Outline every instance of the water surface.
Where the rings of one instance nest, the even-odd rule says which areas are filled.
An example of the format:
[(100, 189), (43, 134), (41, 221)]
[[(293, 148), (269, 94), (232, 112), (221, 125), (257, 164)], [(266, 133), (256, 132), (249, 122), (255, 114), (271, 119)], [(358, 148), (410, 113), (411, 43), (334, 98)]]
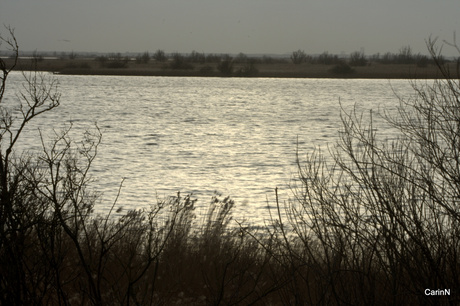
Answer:
[[(298, 149), (301, 158), (319, 146), (325, 151), (336, 142), (341, 125), (340, 108), (350, 111), (355, 104), (360, 110), (395, 109), (399, 103), (393, 91), (405, 96), (412, 93), (408, 80), (328, 79), (222, 78), (176, 77), (71, 76), (58, 75), (62, 106), (31, 123), (20, 148), (38, 149), (37, 128), (49, 135), (52, 128), (61, 129), (69, 122), (73, 122), (73, 137), (79, 137), (96, 122), (104, 135), (92, 173), (98, 190), (104, 193), (97, 210), (106, 211), (116, 195), (121, 180), (125, 178), (119, 204), (127, 208), (141, 208), (178, 192), (191, 193), (199, 200), (198, 205), (206, 205), (215, 191), (232, 197), (236, 202), (234, 217), (250, 219), (257, 223), (268, 217), (265, 206), (274, 204), (274, 188), (278, 186), (282, 202), (293, 196), (290, 189), (297, 177), (296, 154)], [(10, 104), (21, 78), (20, 73), (10, 74), (10, 84), (5, 101)]]

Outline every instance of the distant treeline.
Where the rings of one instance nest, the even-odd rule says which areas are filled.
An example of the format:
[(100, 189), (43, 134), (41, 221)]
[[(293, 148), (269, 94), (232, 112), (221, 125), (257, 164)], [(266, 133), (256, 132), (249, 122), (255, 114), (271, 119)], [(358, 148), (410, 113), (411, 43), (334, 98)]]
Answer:
[[(123, 68), (123, 62), (147, 63), (151, 61), (161, 62), (176, 61), (181, 61), (185, 63), (195, 63), (199, 64), (212, 63), (219, 63), (230, 59), (235, 63), (246, 63), (249, 61), (256, 64), (263, 64), (290, 63), (299, 64), (306, 63), (315, 64), (334, 65), (345, 62), (352, 66), (366, 66), (373, 62), (387, 64), (415, 64), (419, 66), (425, 66), (429, 64), (433, 64), (431, 57), (418, 53), (414, 53), (409, 45), (400, 48), (397, 53), (390, 52), (367, 55), (362, 51), (356, 51), (346, 55), (339, 55), (330, 53), (326, 51), (320, 54), (307, 54), (305, 51), (300, 49), (289, 54), (281, 55), (247, 55), (241, 52), (236, 55), (225, 53), (209, 53), (193, 51), (189, 53), (178, 53), (180, 52), (167, 53), (160, 48), (153, 53), (148, 52), (136, 53), (129, 52), (121, 53), (69, 52), (40, 52), (36, 50), (27, 52), (20, 52), (18, 56), (25, 57), (29, 57), (41, 60), (45, 58), (70, 59), (83, 58), (87, 59), (92, 58), (113, 68)], [(0, 54), (1, 57), (13, 56), (10, 51), (2, 50)], [(443, 57), (444, 62), (457, 59), (447, 59)], [(108, 63), (118, 62), (118, 64), (110, 64)]]
[[(432, 57), (413, 52), (410, 46), (406, 46), (399, 49), (397, 53), (388, 52), (383, 54), (366, 55), (363, 50), (353, 52), (347, 55), (332, 54), (326, 51), (320, 54), (310, 55), (300, 49), (284, 55), (250, 55), (242, 53), (232, 54), (207, 53), (195, 51), (188, 53), (167, 53), (163, 50), (159, 49), (152, 53), (147, 51), (139, 53), (103, 53), (49, 52), (24, 52), (19, 54), (19, 60), (22, 66), (32, 60), (33, 66), (37, 69), (67, 74), (86, 74), (90, 73), (105, 74), (125, 74), (193, 76), (257, 77), (261, 76), (292, 77), (356, 76), (363, 77), (405, 77), (404, 74), (394, 72), (390, 74), (384, 72), (382, 65), (390, 64), (395, 65), (415, 65), (420, 68), (431, 67), (434, 71), (436, 66)], [(355, 67), (370, 67), (368, 66), (379, 67), (381, 73), (365, 74), (362, 69)], [(440, 55), (437, 59), (439, 65), (455, 61), (459, 62), (459, 58), (446, 58)], [(0, 56), (11, 61), (14, 56), (5, 51), (0, 51)], [(437, 77), (427, 72), (424, 77)]]
[[(308, 55), (302, 50), (294, 51), (291, 55), (290, 60), (295, 64), (309, 63), (314, 64), (320, 64), (331, 65), (345, 62), (352, 66), (365, 66), (373, 62), (385, 64), (415, 64), (420, 67), (425, 67), (429, 64), (434, 64), (433, 58), (420, 54), (421, 53), (414, 54), (410, 46), (401, 47), (398, 53), (387, 52), (383, 54), (378, 53), (368, 56), (362, 51), (357, 51), (353, 52), (348, 56), (341, 56), (330, 54), (326, 51), (319, 55)], [(446, 61), (445, 57), (441, 57), (437, 60)]]

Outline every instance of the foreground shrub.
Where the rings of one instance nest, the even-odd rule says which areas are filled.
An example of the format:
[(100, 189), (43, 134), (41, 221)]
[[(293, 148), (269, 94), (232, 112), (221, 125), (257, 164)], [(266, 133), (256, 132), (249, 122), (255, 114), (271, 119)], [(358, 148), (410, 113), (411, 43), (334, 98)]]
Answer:
[[(271, 234), (280, 236), (283, 247), (274, 255), (294, 274), (291, 294), (295, 296), (295, 302), (318, 304), (433, 304), (454, 305), (459, 302), (460, 270), (460, 220), (459, 216), (460, 180), (460, 80), (437, 61), (438, 55), (434, 42), (429, 42), (429, 49), (444, 78), (429, 84), (413, 84), (415, 95), (409, 99), (401, 99), (397, 117), (383, 113), (382, 117), (398, 136), (391, 140), (380, 139), (371, 114), (367, 119), (355, 110), (349, 113), (343, 112), (341, 138), (328, 159), (319, 151), (309, 155), (304, 165), (299, 164), (301, 182), (296, 191), (296, 198), (287, 204), (289, 222), (283, 222), (280, 214)], [(431, 290), (446, 290), (442, 296), (426, 296), (427, 288)], [(295, 288), (305, 288), (301, 292)]]

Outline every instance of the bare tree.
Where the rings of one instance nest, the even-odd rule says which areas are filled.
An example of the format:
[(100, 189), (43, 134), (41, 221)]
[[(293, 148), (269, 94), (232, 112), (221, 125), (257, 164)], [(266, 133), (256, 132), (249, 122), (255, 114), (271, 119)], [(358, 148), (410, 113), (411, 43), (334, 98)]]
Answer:
[(352, 53), (351, 52), (350, 57), (349, 64), (352, 66), (366, 66), (368, 62), (364, 53), (365, 52), (356, 51)]
[(37, 296), (29, 292), (39, 285), (34, 278), (29, 278), (29, 273), (35, 267), (35, 263), (30, 263), (26, 251), (29, 233), (33, 231), (34, 227), (46, 209), (40, 202), (33, 199), (33, 189), (27, 178), (27, 172), (37, 171), (33, 166), (29, 164), (25, 156), (17, 157), (14, 152), (15, 145), (29, 122), (38, 116), (53, 109), (59, 105), (60, 94), (55, 91), (57, 84), (54, 80), (48, 80), (45, 75), (36, 73), (23, 73), (26, 81), (22, 91), (19, 95), (16, 107), (19, 111), (19, 116), (13, 114), (13, 110), (4, 105), (3, 100), (10, 72), (16, 67), (18, 60), (19, 48), (12, 28), (7, 27), (8, 37), (0, 36), (0, 43), (4, 44), (14, 55), (9, 65), (2, 59), (0, 59), (1, 80), (0, 89), (0, 251), (1, 256), (0, 263), (0, 286), (2, 294), (0, 300), (4, 304), (17, 305), (25, 303), (36, 303)]
[(294, 64), (300, 64), (306, 62), (307, 58), (307, 57), (306, 53), (302, 50), (299, 49), (299, 50), (293, 52), (291, 56), (291, 59)]
[(218, 63), (217, 68), (217, 69), (222, 75), (227, 76), (231, 76), (233, 73), (234, 68), (233, 59), (230, 55), (226, 54), (227, 55), (223, 55), (221, 61)]
[(160, 62), (165, 62), (167, 59), (167, 57), (164, 51), (159, 49), (160, 50), (158, 50), (154, 53), (152, 57), (155, 61)]

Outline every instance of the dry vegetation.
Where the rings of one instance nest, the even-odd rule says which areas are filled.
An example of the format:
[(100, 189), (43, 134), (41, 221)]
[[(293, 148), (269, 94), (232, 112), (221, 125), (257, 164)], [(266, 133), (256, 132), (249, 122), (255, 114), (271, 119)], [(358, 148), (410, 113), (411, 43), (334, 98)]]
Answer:
[[(256, 64), (257, 72), (254, 77), (304, 78), (332, 78), (336, 77), (357, 78), (409, 79), (424, 78), (438, 78), (442, 76), (435, 65), (429, 65), (426, 67), (418, 67), (413, 64), (389, 64), (373, 63), (368, 66), (360, 67), (355, 67), (353, 73), (344, 75), (331, 72), (331, 66), (318, 64), (309, 64), (295, 65), (286, 61), (285, 63), (267, 64)], [(129, 63), (126, 68), (119, 69), (115, 69), (100, 67), (97, 62), (91, 59), (71, 60), (58, 60), (43, 60), (38, 67), (40, 71), (47, 71), (64, 74), (87, 75), (127, 75), (150, 76), (208, 76), (221, 77), (222, 75), (217, 69), (217, 64), (195, 64), (193, 69), (175, 70), (169, 69), (165, 69), (164, 64), (155, 62), (142, 64)], [(25, 61), (24, 67), (30, 66), (30, 61)], [(451, 63), (451, 68), (455, 67), (455, 63)], [(234, 65), (237, 70), (239, 65)]]
[[(348, 59), (341, 59), (326, 52), (315, 57), (305, 55), (301, 61), (297, 62), (292, 58), (274, 58), (268, 57), (250, 58), (243, 54), (236, 56), (210, 54), (206, 55), (195, 52), (188, 54), (175, 54), (167, 55), (163, 53), (161, 59), (155, 54), (150, 56), (147, 52), (134, 58), (115, 54), (83, 58), (74, 53), (58, 58), (47, 58), (34, 53), (32, 57), (18, 58), (18, 65), (20, 69), (27, 70), (31, 67), (40, 71), (47, 71), (55, 73), (77, 75), (128, 75), (151, 76), (169, 76), (252, 77), (313, 78), (360, 78), (411, 79), (441, 78), (443, 77), (434, 61), (420, 55), (413, 55), (408, 51), (400, 51), (405, 55), (397, 54), (375, 55), (367, 58), (363, 54), (355, 60), (353, 54)], [(444, 65), (452, 70), (456, 69), (456, 62), (442, 59)], [(16, 58), (5, 59), (6, 64), (11, 64)]]
[[(96, 155), (101, 136), (97, 128), (78, 142), (68, 138), (68, 131), (58, 132), (50, 145), (44, 139), (42, 154), (34, 155), (14, 151), (15, 144), (29, 121), (59, 106), (60, 96), (52, 77), (36, 72), (25, 74), (25, 91), (18, 95), (19, 118), (1, 103), (9, 74), (18, 62), (0, 62), (1, 76), (0, 101), (0, 304), (5, 305), (222, 305), (457, 305), (460, 301), (460, 228), (459, 224), (460, 172), (460, 87), (458, 75), (453, 76), (438, 59), (434, 41), (428, 46), (443, 78), (431, 86), (414, 84), (414, 100), (402, 101), (398, 118), (386, 118), (400, 133), (400, 138), (390, 143), (377, 138), (371, 120), (363, 121), (361, 114), (343, 112), (342, 136), (336, 151), (332, 152), (334, 163), (327, 163), (320, 153), (312, 153), (305, 162), (298, 161), (301, 182), (294, 200), (283, 204), (277, 199), (272, 219), (264, 229), (256, 230), (244, 224), (230, 226), (233, 201), (228, 198), (212, 198), (206, 220), (197, 223), (194, 218), (195, 199), (180, 194), (155, 204), (148, 210), (123, 212), (115, 199), (111, 213), (99, 216), (92, 211), (97, 199), (88, 172)], [(426, 288), (451, 289), (450, 296), (425, 296)], [(17, 54), (18, 47), (12, 30), (10, 36), (1, 40)], [(288, 220), (282, 218), (284, 208), (288, 213)]]

